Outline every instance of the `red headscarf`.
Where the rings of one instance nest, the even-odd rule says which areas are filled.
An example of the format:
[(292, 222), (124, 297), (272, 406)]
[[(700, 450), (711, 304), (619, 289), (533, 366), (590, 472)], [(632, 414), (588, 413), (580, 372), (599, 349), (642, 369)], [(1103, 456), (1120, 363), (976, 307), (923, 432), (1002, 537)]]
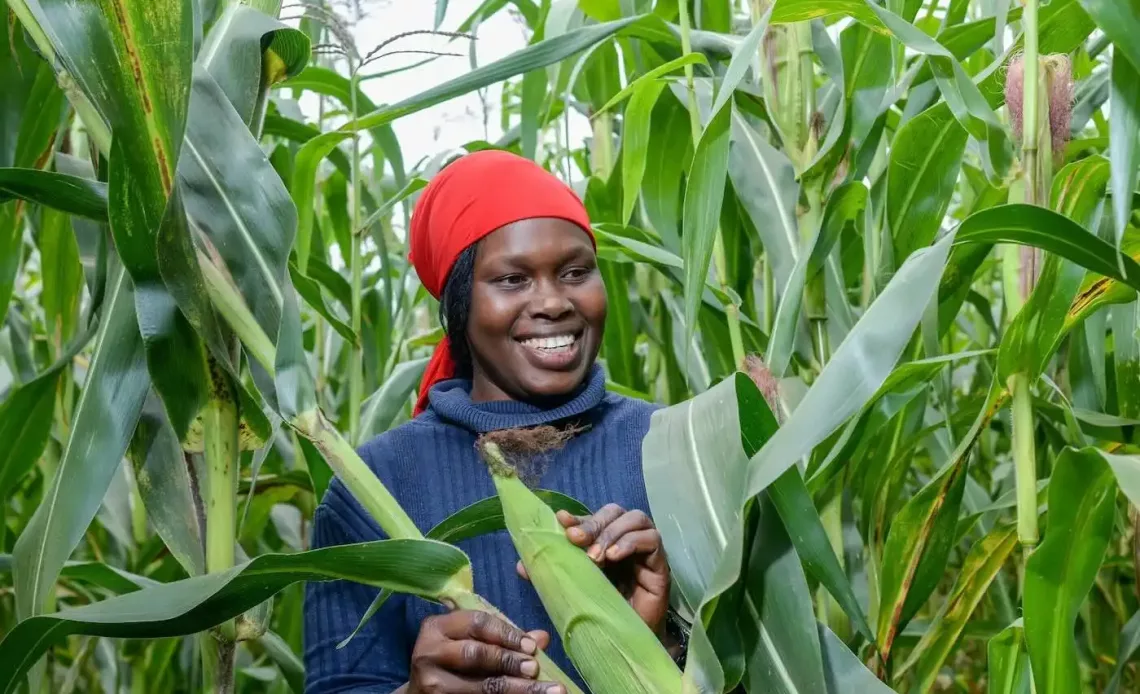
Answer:
[[(531, 218), (559, 218), (575, 223), (594, 239), (585, 207), (573, 190), (559, 179), (531, 160), (501, 150), (484, 150), (462, 156), (447, 166), (426, 186), (416, 204), (411, 219), (410, 242), (410, 259), (422, 284), (433, 297), (439, 300), (454, 262), (465, 249), (494, 231), (510, 223)], [(427, 407), (429, 389), (436, 383), (454, 376), (456, 366), (451, 357), (449, 340), (445, 337), (436, 347), (422, 379), (414, 414), (418, 415)]]

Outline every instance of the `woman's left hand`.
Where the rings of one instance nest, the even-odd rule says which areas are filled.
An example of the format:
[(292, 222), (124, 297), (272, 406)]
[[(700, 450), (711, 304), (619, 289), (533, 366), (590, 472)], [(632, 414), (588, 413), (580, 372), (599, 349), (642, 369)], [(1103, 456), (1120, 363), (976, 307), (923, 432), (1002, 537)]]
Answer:
[[(627, 511), (616, 504), (608, 504), (591, 516), (575, 516), (566, 511), (558, 511), (557, 518), (567, 530), (568, 539), (574, 544), (586, 550), (588, 554), (603, 570), (647, 625), (660, 636), (664, 636), (666, 615), (669, 605), (670, 572), (661, 536), (646, 513), (638, 510)], [(519, 561), (518, 570), (521, 576), (528, 578), (524, 566)]]

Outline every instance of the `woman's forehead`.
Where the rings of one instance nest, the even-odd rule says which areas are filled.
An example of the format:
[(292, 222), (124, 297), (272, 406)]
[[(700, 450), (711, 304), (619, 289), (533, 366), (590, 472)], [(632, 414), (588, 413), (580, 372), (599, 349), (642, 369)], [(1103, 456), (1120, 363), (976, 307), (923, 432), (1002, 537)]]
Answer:
[(480, 241), (477, 259), (484, 260), (514, 258), (539, 260), (593, 249), (593, 245), (587, 233), (575, 224), (566, 220), (554, 218), (534, 218), (517, 221), (499, 228)]

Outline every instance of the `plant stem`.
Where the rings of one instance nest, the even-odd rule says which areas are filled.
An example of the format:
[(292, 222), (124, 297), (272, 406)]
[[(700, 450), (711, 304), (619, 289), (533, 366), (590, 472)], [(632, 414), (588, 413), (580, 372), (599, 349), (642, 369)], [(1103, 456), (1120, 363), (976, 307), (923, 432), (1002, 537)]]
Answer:
[(423, 539), (423, 535), (414, 523), (383, 484), (367, 466), (349, 442), (332, 427), (319, 409), (313, 409), (296, 416), (291, 423), (301, 435), (309, 439), (323, 455), (337, 476), (341, 479), (352, 494), (373, 517), (391, 539)]
[[(361, 195), (361, 162), (359, 132), (353, 137), (352, 158), (352, 226), (350, 261), (351, 275), (351, 323), (354, 334), (358, 336), (356, 344), (352, 345), (349, 369), (349, 394), (348, 417), (349, 441), (356, 445), (359, 441), (360, 415), (363, 398), (363, 346), (359, 338), (362, 323), (361, 319), (362, 267), (360, 226), (362, 214)], [(357, 118), (359, 84), (357, 71), (353, 66), (350, 58), (351, 81), (351, 104), (353, 121)]]
[[(693, 65), (687, 64), (683, 69), (686, 80), (691, 130), (694, 149), (699, 140), (702, 130), (699, 108), (695, 89)], [(679, 2), (678, 6), (683, 58), (692, 52), (691, 45), (691, 27), (687, 2)]]
[[(234, 566), (236, 543), (236, 520), (238, 469), (241, 462), (238, 437), (238, 415), (235, 397), (227, 376), (211, 356), (209, 360), (212, 391), (211, 397), (203, 411), (204, 457), (207, 469), (206, 526), (206, 569), (208, 573), (224, 572)], [(232, 692), (234, 684), (234, 624), (231, 619), (208, 634), (203, 642), (203, 664), (211, 678), (209, 682), (213, 692)]]
[(1038, 538), (1036, 454), (1035, 452), (1033, 410), (1028, 374), (1020, 373), (1010, 377), (1008, 384), (1012, 394), (1011, 412), (1013, 421), (1012, 434), (1012, 444), (1015, 464), (1018, 529), (1018, 538), (1027, 551), (1037, 544)]
[(228, 282), (223, 272), (204, 254), (199, 253), (198, 257), (205, 282), (205, 288), (213, 306), (226, 321), (252, 358), (256, 361), (272, 376), (275, 372), (275, 345), (257, 322), (237, 289)]

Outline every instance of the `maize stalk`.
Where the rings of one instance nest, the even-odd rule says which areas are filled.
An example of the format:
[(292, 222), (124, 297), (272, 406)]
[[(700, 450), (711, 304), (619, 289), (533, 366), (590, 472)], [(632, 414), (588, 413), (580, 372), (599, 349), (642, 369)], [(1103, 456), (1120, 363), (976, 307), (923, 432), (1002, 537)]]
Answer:
[(598, 566), (578, 547), (571, 543), (552, 509), (526, 486), (494, 442), (481, 442), (481, 450), (490, 470), (504, 511), (505, 523), (530, 579), (562, 640), (567, 653), (594, 694), (682, 694), (683, 675), (658, 638), (614, 587)]

